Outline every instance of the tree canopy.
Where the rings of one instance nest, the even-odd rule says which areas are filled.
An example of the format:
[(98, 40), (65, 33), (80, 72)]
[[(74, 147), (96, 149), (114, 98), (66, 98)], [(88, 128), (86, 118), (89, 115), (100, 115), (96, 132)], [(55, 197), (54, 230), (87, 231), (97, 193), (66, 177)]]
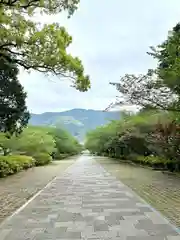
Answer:
[(179, 83), (180, 77), (180, 47), (179, 49), (180, 43), (180, 23), (178, 23), (169, 33), (167, 39), (161, 44), (160, 44), (156, 47), (151, 47), (151, 52), (147, 53), (152, 56), (157, 60), (158, 60), (158, 66), (156, 70), (156, 73), (159, 78), (163, 81), (164, 85), (170, 89), (179, 96), (180, 94), (180, 81)]
[(120, 82), (116, 83), (112, 82), (111, 84), (116, 86), (117, 90), (121, 93), (116, 103), (118, 105), (128, 104), (127, 103), (141, 106), (145, 108), (156, 109), (160, 109), (180, 112), (180, 47), (180, 23), (178, 23), (169, 34), (166, 40), (161, 44), (156, 47), (151, 47), (151, 52), (147, 53), (152, 56), (157, 60), (158, 64), (156, 69), (149, 69), (147, 74), (141, 74), (137, 76), (132, 74), (127, 74), (120, 79)]
[(57, 0), (53, 1), (49, 0), (43, 0), (39, 1), (35, 0), (0, 0), (0, 34), (1, 38), (0, 43), (0, 56), (9, 61), (13, 59), (13, 62), (27, 70), (35, 70), (47, 74), (52, 74), (61, 77), (67, 77), (71, 79), (75, 88), (80, 91), (87, 91), (90, 87), (90, 83), (89, 76), (84, 74), (84, 68), (81, 61), (78, 57), (74, 57), (70, 54), (68, 54), (67, 49), (72, 41), (72, 37), (67, 33), (66, 29), (57, 23), (49, 24), (43, 24), (35, 21), (35, 14), (55, 14), (63, 11), (67, 11), (70, 17), (78, 7), (79, 0), (74, 0), (70, 1), (64, 0)]
[(1, 56), (0, 59), (0, 131), (3, 132), (7, 132), (11, 134), (15, 133), (19, 133), (23, 130), (21, 129), (26, 126), (28, 122), (29, 116), (29, 112), (27, 111), (26, 102), (26, 93), (25, 93), (23, 88), (17, 79), (18, 69), (16, 64), (8, 61)]
[(41, 154), (53, 155), (53, 153), (56, 153), (56, 156), (60, 158), (62, 154), (67, 156), (72, 155), (79, 153), (82, 149), (81, 145), (78, 142), (73, 136), (66, 131), (66, 130), (54, 127), (34, 126), (29, 126), (25, 128), (21, 134), (17, 136), (14, 135), (10, 138), (6, 138), (6, 135), (4, 133), (0, 133), (0, 146), (3, 150), (5, 155), (9, 154), (9, 152), (13, 153), (23, 154), (32, 156), (43, 153)]
[[(31, 155), (39, 153), (46, 153), (50, 155), (54, 150), (55, 148), (55, 142), (52, 136), (48, 133), (48, 129), (39, 127), (28, 126), (18, 138), (13, 137), (16, 139), (16, 144), (13, 145), (12, 150), (20, 152), (22, 151), (24, 153), (28, 155)], [(10, 140), (13, 141), (13, 139)]]
[(86, 147), (92, 152), (100, 155), (104, 155), (120, 159), (129, 160), (138, 163), (148, 165), (152, 167), (174, 170), (180, 170), (180, 116), (179, 111), (180, 113), (180, 23), (178, 23), (168, 35), (167, 40), (155, 47), (151, 47), (151, 52), (147, 52), (157, 60), (157, 67), (154, 69), (148, 69), (146, 74), (135, 75), (133, 74), (127, 74), (121, 78), (118, 83), (110, 82), (116, 87), (120, 94), (117, 98), (115, 105), (135, 105), (143, 108), (136, 114), (123, 117), (118, 121), (94, 130), (87, 135)]
[(79, 143), (74, 136), (72, 136), (69, 132), (62, 128), (56, 127), (51, 129), (50, 133), (53, 137), (55, 141), (55, 149), (56, 147), (55, 155), (56, 159), (57, 157), (64, 154), (71, 155), (79, 153), (82, 149), (82, 147)]
[(119, 120), (114, 121), (104, 126), (99, 127), (92, 131), (87, 134), (85, 146), (90, 152), (98, 155), (102, 155), (119, 159), (120, 160), (129, 160), (140, 163), (172, 170), (180, 170), (180, 163), (179, 159), (180, 153), (180, 149), (179, 145), (180, 141), (179, 131), (180, 127), (179, 120), (175, 120), (174, 114), (167, 112), (154, 110), (154, 111), (146, 110), (137, 114), (124, 117)]

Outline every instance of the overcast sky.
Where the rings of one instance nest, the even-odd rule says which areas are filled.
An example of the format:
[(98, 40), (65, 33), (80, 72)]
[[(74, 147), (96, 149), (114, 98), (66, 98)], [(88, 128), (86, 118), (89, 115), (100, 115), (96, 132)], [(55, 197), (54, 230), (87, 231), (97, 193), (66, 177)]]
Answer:
[(42, 17), (41, 21), (48, 23), (55, 21), (61, 23), (73, 37), (73, 42), (70, 48), (72, 54), (79, 57), (83, 62), (86, 73), (90, 75), (92, 86), (91, 90), (85, 93), (80, 93), (69, 86), (69, 80), (63, 81), (56, 78), (49, 79), (36, 72), (28, 74), (23, 71), (20, 75), (20, 80), (28, 94), (27, 102), (30, 112), (39, 113), (47, 111), (61, 111), (74, 108), (99, 109), (104, 109), (114, 100), (117, 93), (113, 86), (109, 86), (109, 81), (118, 81), (123, 74), (128, 73), (144, 73), (147, 69), (155, 66), (156, 62), (149, 56), (146, 53), (151, 45), (156, 45), (162, 42), (166, 37), (168, 32), (180, 19), (180, 0), (97, 0), (81, 0), (80, 9), (68, 20), (65, 15), (61, 14), (54, 16)]

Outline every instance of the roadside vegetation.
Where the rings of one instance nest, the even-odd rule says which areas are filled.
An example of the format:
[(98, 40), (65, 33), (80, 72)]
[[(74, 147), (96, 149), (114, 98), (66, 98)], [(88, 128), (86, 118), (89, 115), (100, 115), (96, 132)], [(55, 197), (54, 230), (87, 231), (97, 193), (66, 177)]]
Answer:
[(168, 169), (172, 171), (180, 171), (180, 162), (179, 157), (180, 151), (179, 122), (174, 120), (174, 115), (167, 112), (155, 111), (147, 111), (132, 115), (127, 115), (123, 116), (121, 120), (117, 121), (113, 121), (109, 124), (105, 126), (96, 129), (92, 131), (87, 134), (86, 146), (92, 153), (105, 156), (126, 160), (130, 160), (137, 163), (150, 166), (154, 168)]
[(46, 127), (39, 127), (29, 126), (18, 136), (12, 136), (9, 138), (3, 133), (0, 134), (0, 145), (1, 149), (0, 162), (0, 177), (4, 177), (18, 172), (25, 169), (35, 166), (40, 166), (48, 164), (53, 160), (60, 160), (69, 156), (76, 155), (83, 149), (76, 139), (63, 129)]
[(37, 166), (47, 164), (54, 158), (61, 159), (79, 152), (81, 147), (77, 141), (70, 135), (65, 130), (54, 128), (53, 129), (27, 126), (30, 115), (26, 103), (26, 93), (18, 78), (19, 68), (29, 72), (31, 70), (39, 72), (49, 77), (54, 76), (70, 80), (72, 82), (71, 86), (82, 92), (87, 91), (90, 87), (90, 77), (85, 73), (83, 65), (80, 59), (71, 55), (67, 50), (72, 42), (72, 38), (68, 33), (65, 28), (57, 23), (46, 24), (42, 22), (40, 23), (35, 20), (43, 15), (43, 17), (63, 12), (67, 13), (67, 17), (71, 17), (77, 8), (80, 0), (72, 0), (71, 2), (64, 0), (58, 0), (54, 1), (46, 0), (39, 1), (35, 0), (19, 1), (18, 0), (10, 1), (5, 0), (0, 2), (0, 20), (1, 24), (0, 33), (1, 38), (0, 41), (0, 145), (1, 149), (0, 162), (0, 178), (33, 166)]
[(136, 75), (128, 74), (121, 78), (119, 83), (110, 83), (116, 87), (120, 94), (120, 96), (115, 105), (122, 106), (125, 104), (135, 105), (141, 109), (137, 114), (124, 113), (119, 121), (113, 121), (109, 124), (98, 128), (88, 133), (86, 141), (86, 146), (93, 154), (103, 155), (119, 159), (129, 160), (142, 165), (145, 165), (160, 169), (166, 169), (172, 171), (180, 171), (180, 60), (180, 24), (177, 24), (168, 36), (167, 40), (156, 47), (151, 47), (151, 52), (148, 54), (152, 56), (157, 60), (157, 68), (148, 70), (147, 74), (135, 76)]

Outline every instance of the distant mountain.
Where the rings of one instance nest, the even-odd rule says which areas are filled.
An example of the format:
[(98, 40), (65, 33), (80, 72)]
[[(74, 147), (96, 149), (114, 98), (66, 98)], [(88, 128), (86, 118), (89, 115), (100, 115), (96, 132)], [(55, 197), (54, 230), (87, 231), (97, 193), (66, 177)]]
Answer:
[(29, 124), (38, 126), (39, 125), (57, 126), (61, 126), (68, 130), (70, 133), (79, 138), (79, 140), (82, 140), (86, 133), (88, 131), (97, 127), (108, 123), (109, 121), (114, 120), (120, 119), (120, 112), (106, 112), (98, 110), (75, 109), (74, 109), (62, 112), (47, 112), (40, 114), (31, 114), (31, 118), (30, 119)]

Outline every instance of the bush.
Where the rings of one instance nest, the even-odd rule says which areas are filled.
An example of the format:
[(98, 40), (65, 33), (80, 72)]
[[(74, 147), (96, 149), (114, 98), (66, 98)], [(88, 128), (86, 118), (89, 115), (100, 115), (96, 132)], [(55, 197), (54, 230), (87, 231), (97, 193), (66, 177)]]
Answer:
[(33, 156), (35, 160), (35, 165), (38, 166), (42, 166), (48, 164), (52, 161), (52, 157), (47, 153), (37, 153), (37, 154)]
[(32, 157), (20, 155), (11, 155), (7, 156), (0, 156), (0, 177), (4, 177), (18, 172), (24, 169), (26, 169), (34, 166), (35, 165), (35, 161)]
[(169, 160), (161, 158), (157, 156), (145, 156), (147, 157), (142, 156), (138, 156), (137, 158), (132, 161), (139, 163), (143, 165), (147, 165), (152, 167), (154, 168), (158, 168), (167, 169), (172, 171), (179, 170), (180, 166), (180, 163), (178, 161), (174, 160)]
[(66, 154), (58, 153), (58, 152), (54, 154), (54, 159), (57, 160), (61, 160), (66, 158), (72, 154)]

